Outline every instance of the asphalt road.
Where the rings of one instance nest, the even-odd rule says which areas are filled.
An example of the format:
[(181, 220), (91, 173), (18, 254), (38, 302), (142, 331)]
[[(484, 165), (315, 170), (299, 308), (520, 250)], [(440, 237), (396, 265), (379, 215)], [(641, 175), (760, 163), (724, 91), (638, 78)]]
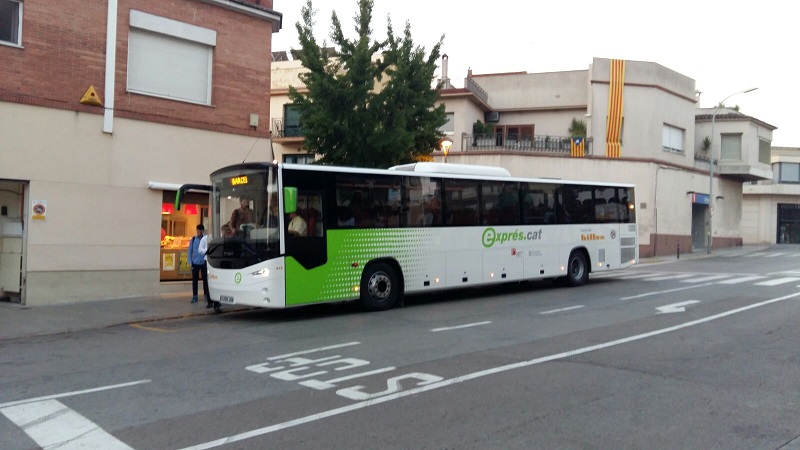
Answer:
[(404, 308), (367, 314), (348, 303), (282, 311), (256, 311), (132, 325), (0, 343), (0, 449), (24, 449), (58, 445), (62, 448), (198, 449), (202, 448), (383, 449), (539, 448), (543, 449), (648, 448), (800, 449), (800, 255), (800, 248), (779, 245), (760, 252), (731, 252), (712, 258), (646, 265), (592, 278), (581, 288), (557, 288), (542, 282), (408, 298)]

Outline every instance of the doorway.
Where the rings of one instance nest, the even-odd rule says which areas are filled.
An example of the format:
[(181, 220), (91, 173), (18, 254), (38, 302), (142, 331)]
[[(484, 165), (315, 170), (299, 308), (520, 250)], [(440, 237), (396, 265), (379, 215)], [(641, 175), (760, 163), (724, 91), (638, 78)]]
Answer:
[(28, 183), (14, 180), (0, 180), (0, 301), (10, 301), (24, 304), (25, 275), (24, 271), (25, 239), (25, 208)]
[(692, 245), (693, 249), (705, 249), (707, 246), (707, 225), (708, 206), (703, 204), (693, 203), (692, 206)]
[(800, 205), (796, 204), (778, 204), (777, 221), (778, 227), (777, 232), (776, 243), (781, 244), (793, 244), (800, 243)]

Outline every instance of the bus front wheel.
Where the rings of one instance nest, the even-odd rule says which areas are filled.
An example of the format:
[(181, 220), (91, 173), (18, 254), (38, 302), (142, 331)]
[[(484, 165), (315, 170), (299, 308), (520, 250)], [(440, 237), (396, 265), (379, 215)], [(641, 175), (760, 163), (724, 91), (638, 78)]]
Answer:
[(572, 287), (584, 285), (588, 279), (589, 269), (587, 259), (583, 252), (579, 251), (573, 251), (569, 256), (567, 268), (567, 274), (564, 280), (567, 285)]
[(396, 304), (400, 294), (400, 284), (395, 270), (389, 264), (383, 263), (377, 263), (368, 266), (362, 276), (360, 291), (360, 303), (366, 309), (372, 311), (377, 311), (390, 309)]

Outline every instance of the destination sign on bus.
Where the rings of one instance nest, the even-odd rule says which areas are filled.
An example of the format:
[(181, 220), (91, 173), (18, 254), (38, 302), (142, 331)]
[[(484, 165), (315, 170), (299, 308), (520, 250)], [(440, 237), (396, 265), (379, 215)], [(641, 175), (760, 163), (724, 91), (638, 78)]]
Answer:
[(230, 185), (232, 186), (236, 186), (247, 185), (249, 181), (248, 176), (244, 175), (236, 177), (234, 177), (230, 178)]

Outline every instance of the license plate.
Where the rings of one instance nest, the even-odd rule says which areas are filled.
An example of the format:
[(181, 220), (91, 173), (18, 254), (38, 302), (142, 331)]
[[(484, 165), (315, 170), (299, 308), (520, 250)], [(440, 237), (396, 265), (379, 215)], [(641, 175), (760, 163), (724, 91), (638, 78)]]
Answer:
[(227, 296), (221, 295), (220, 298), (220, 302), (223, 303), (234, 303), (234, 297), (232, 296)]

